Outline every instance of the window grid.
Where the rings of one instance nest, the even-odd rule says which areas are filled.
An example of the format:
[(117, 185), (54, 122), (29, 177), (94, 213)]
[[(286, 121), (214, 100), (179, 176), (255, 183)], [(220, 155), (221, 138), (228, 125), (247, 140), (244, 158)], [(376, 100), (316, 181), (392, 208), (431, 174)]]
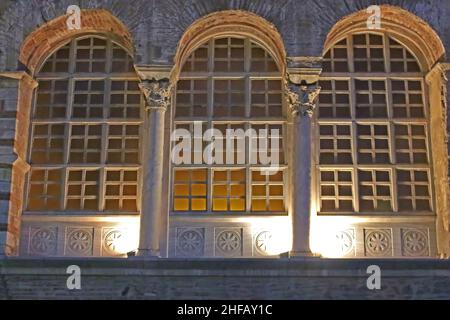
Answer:
[(104, 100), (105, 84), (105, 80), (75, 80), (74, 99), (72, 109), (72, 119), (81, 119), (104, 118), (104, 105), (107, 104)]
[(111, 124), (108, 127), (107, 141), (108, 139), (107, 152), (107, 157), (106, 162), (112, 164), (136, 164), (140, 163), (139, 154), (139, 142), (140, 140), (139, 125), (127, 124), (119, 124), (115, 125)]
[(39, 81), (39, 88), (36, 96), (36, 100), (34, 114), (34, 119), (62, 119), (66, 118), (68, 99), (69, 82), (65, 79), (48, 79)]
[(99, 207), (99, 197), (100, 171), (97, 169), (70, 169), (68, 172), (66, 198), (66, 203), (65, 207), (69, 210), (88, 210), (97, 211)]
[[(275, 63), (268, 52), (248, 38), (237, 38), (226, 37), (211, 39), (193, 52), (184, 65), (177, 86), (174, 120), (174, 127), (193, 131), (192, 120), (202, 121), (202, 131), (211, 128), (218, 129), (225, 135), (227, 129), (248, 129), (262, 125), (266, 127), (277, 126), (283, 129), (280, 133), (284, 135), (285, 113), (283, 104), (281, 76)], [(182, 193), (187, 189), (178, 185), (188, 185), (184, 182), (174, 179), (172, 212), (179, 213), (193, 211), (207, 213), (234, 212), (242, 215), (242, 211), (251, 212), (251, 170), (263, 167), (263, 164), (250, 164), (249, 148), (250, 138), (245, 138), (246, 153), (244, 161), (238, 162), (239, 154), (234, 152), (234, 165), (227, 165), (225, 153), (223, 159), (225, 164), (206, 165), (202, 162), (193, 166), (185, 165), (174, 165), (174, 176), (180, 170), (206, 170), (207, 193), (204, 197), (205, 205), (201, 204), (195, 211), (189, 199), (193, 197)], [(224, 198), (214, 193), (214, 186), (223, 184), (223, 180), (214, 182), (214, 172), (233, 172), (242, 170), (245, 174), (245, 183), (239, 181), (237, 188), (245, 188), (246, 194), (233, 197), (230, 189), (226, 199), (227, 210), (214, 210), (214, 200), (219, 200), (217, 208), (224, 208)], [(284, 161), (284, 151), (279, 149), (281, 161)], [(284, 207), (276, 213), (285, 213)], [(284, 148), (283, 142), (280, 142), (280, 149)], [(234, 142), (235, 148), (238, 142), (235, 138)], [(244, 210), (240, 210), (243, 204), (244, 199)], [(284, 185), (281, 181), (280, 186)]]
[[(357, 39), (354, 35), (350, 35), (329, 50), (324, 57), (324, 72), (320, 83), (322, 90), (319, 96), (316, 133), (317, 141), (324, 141), (324, 147), (318, 146), (315, 154), (317, 182), (317, 194), (321, 195), (321, 171), (345, 170), (353, 172), (354, 210), (339, 210), (322, 206), (322, 196), (317, 197), (318, 212), (325, 213), (341, 212), (369, 214), (374, 213), (399, 214), (415, 214), (416, 211), (428, 215), (433, 211), (431, 189), (424, 191), (425, 181), (418, 181), (420, 195), (417, 197), (419, 204), (415, 204), (415, 180), (398, 181), (400, 173), (404, 171), (412, 175), (417, 171), (421, 173), (432, 170), (429, 160), (428, 113), (426, 108), (424, 79), (417, 61), (409, 51), (386, 34), (377, 34), (381, 38), (371, 40), (368, 33)], [(345, 125), (352, 126), (351, 145), (354, 162), (349, 164), (332, 162), (336, 157), (334, 147), (338, 139), (349, 137), (345, 134), (338, 135), (330, 129), (321, 132), (321, 128), (328, 126), (333, 127)], [(344, 113), (338, 114), (336, 110), (340, 105), (334, 96), (346, 92), (336, 87), (338, 81), (349, 81), (350, 91), (349, 106), (351, 117)], [(335, 68), (335, 48), (347, 50), (349, 71)], [(385, 173), (389, 173), (389, 181), (376, 179)], [(323, 162), (324, 154), (328, 153), (330, 163)], [(330, 196), (327, 200), (337, 205), (337, 199)], [(382, 132), (375, 133), (375, 127), (383, 128)], [(355, 49), (361, 49), (357, 55)], [(411, 190), (410, 195), (404, 190)], [(382, 49), (382, 57), (378, 49)], [(423, 210), (412, 209), (419, 207)]]
[(208, 169), (177, 169), (174, 170), (174, 198), (173, 209), (176, 211), (207, 211), (207, 196), (208, 174)]
[(321, 211), (333, 211), (331, 212), (344, 211), (349, 212), (353, 211), (353, 174), (351, 170), (342, 170), (337, 169), (333, 170), (321, 170), (319, 175), (320, 179), (320, 205)]
[(351, 125), (347, 124), (346, 125), (330, 124), (319, 124), (319, 164), (353, 164), (352, 140)]
[(138, 86), (138, 81), (129, 79), (115, 79), (111, 81), (111, 89), (109, 113), (109, 117), (113, 119), (139, 119), (141, 116), (141, 92)]
[(324, 70), (331, 72), (349, 72), (349, 58), (347, 50), (347, 43), (348, 39), (344, 39), (339, 42), (332, 47), (325, 55), (323, 61)]
[(421, 81), (413, 80), (402, 80), (392, 79), (391, 82), (392, 89), (393, 109), (393, 118), (412, 118), (423, 119), (425, 118), (423, 98), (422, 91), (422, 85)]
[(251, 188), (252, 186), (251, 195), (251, 211), (254, 212), (262, 211), (275, 212), (281, 212), (285, 211), (285, 195), (283, 186), (284, 176), (284, 171), (279, 171), (274, 174), (267, 174), (259, 170), (251, 170)]
[(66, 132), (66, 124), (37, 124), (33, 126), (33, 135), (34, 139), (31, 152), (31, 162), (38, 164), (62, 164), (64, 161), (64, 157), (65, 147), (64, 147)]
[(246, 210), (246, 169), (228, 169), (226, 170), (214, 169), (212, 176), (213, 187), (212, 196), (212, 211), (240, 211), (242, 212)]
[(391, 72), (420, 72), (420, 68), (415, 57), (402, 45), (393, 39), (389, 37), (389, 50), (391, 65), (390, 63)]
[(360, 164), (383, 164), (387, 164), (391, 163), (390, 159), (389, 136), (389, 130), (387, 125), (373, 124), (357, 124), (357, 130), (358, 162)]
[(46, 62), (43, 66), (41, 70), (41, 72), (68, 72), (69, 68), (70, 60), (70, 54), (71, 48), (70, 44), (64, 46), (59, 49), (48, 58)]
[(30, 176), (30, 196), (28, 199), (28, 207), (32, 210), (42, 208), (46, 210), (58, 210), (61, 208), (62, 180), (62, 170), (57, 168), (56, 169), (36, 168), (32, 168)]
[(356, 118), (388, 118), (386, 95), (386, 86), (385, 81), (363, 80), (355, 79), (356, 105)]
[(366, 170), (358, 170), (359, 188), (360, 210), (369, 212), (378, 211), (387, 212), (392, 211), (393, 206), (391, 188), (391, 174), (390, 170), (364, 169)]
[(430, 194), (431, 196), (430, 187), (429, 174), (427, 170), (417, 170), (407, 169), (405, 170), (397, 170), (397, 181), (398, 195), (399, 211), (430, 211), (432, 207)]
[(349, 80), (322, 80), (320, 84), (321, 86), (321, 91), (319, 97), (319, 106), (318, 110), (320, 118), (351, 118), (350, 98), (349, 85)]
[(395, 123), (395, 134), (396, 156), (398, 163), (407, 164), (428, 164), (426, 125), (424, 124), (399, 124)]
[(385, 70), (384, 55), (384, 46), (383, 41), (385, 41), (382, 36), (374, 34), (354, 34), (353, 37), (353, 54), (354, 60), (353, 60), (355, 72), (382, 72)]
[(264, 80), (251, 80), (251, 116), (259, 117), (263, 116), (270, 117), (282, 117), (282, 103), (281, 103), (283, 99), (282, 94), (281, 82), (278, 80)]
[[(108, 39), (92, 36), (72, 40), (59, 50), (69, 51), (71, 54), (63, 53), (68, 65), (64, 70), (55, 66), (61, 54), (57, 51), (47, 60), (37, 75), (39, 83), (32, 119), (32, 128), (29, 157), (32, 170), (52, 170), (58, 167), (61, 172), (61, 206), (51, 208), (52, 214), (63, 214), (67, 212), (79, 213), (116, 213), (106, 208), (106, 186), (108, 169), (140, 171), (139, 150), (142, 105), (143, 101), (138, 86), (138, 80), (132, 68), (132, 59), (126, 51)], [(121, 212), (136, 213), (139, 206), (128, 204), (124, 197)], [(26, 213), (33, 213), (49, 209), (44, 206), (28, 206)], [(30, 173), (27, 197), (31, 200), (35, 195), (35, 191), (31, 189), (32, 179)], [(96, 171), (97, 181), (85, 180)], [(140, 184), (139, 174), (135, 183)], [(44, 151), (44, 145), (51, 147)], [(97, 191), (94, 197), (94, 187)], [(120, 95), (124, 98), (114, 97)]]
[(139, 209), (137, 208), (138, 186), (138, 170), (108, 169), (106, 170), (105, 193), (105, 205), (104, 203), (105, 210), (113, 210), (135, 212)]

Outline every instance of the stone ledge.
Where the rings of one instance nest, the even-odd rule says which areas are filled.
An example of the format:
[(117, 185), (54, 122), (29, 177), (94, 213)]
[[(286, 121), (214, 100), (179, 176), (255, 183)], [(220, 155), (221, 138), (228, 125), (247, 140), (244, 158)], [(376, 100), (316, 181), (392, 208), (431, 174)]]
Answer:
[(378, 265), (382, 269), (391, 272), (422, 272), (426, 274), (442, 272), (450, 277), (450, 259), (319, 259), (315, 258), (289, 259), (231, 259), (211, 258), (185, 259), (181, 258), (159, 259), (149, 259), (134, 257), (129, 259), (117, 258), (48, 258), (43, 259), (31, 258), (6, 257), (0, 260), (0, 268), (7, 273), (15, 272), (24, 273), (31, 272), (35, 274), (48, 274), (48, 270), (54, 270), (70, 265), (77, 265), (93, 272), (97, 270), (107, 274), (111, 272), (139, 269), (150, 272), (183, 270), (188, 273), (193, 271), (197, 272), (204, 271), (219, 274), (226, 272), (241, 272), (245, 270), (257, 273), (275, 271), (280, 274), (285, 273), (323, 272), (332, 270), (336, 272), (355, 272), (361, 270), (365, 271), (368, 265)]
[[(47, 259), (0, 258), (0, 299), (419, 299), (450, 299), (450, 260), (396, 260), (364, 259), (352, 260), (312, 259), (293, 260), (285, 259), (235, 259), (231, 260), (219, 259), (176, 259), (144, 260), (136, 258), (130, 259), (63, 259), (59, 258)], [(67, 276), (66, 268), (70, 265), (77, 265), (81, 267), (82, 290), (69, 291), (66, 287)], [(368, 266), (376, 264), (381, 268), (381, 290), (368, 290), (366, 284), (368, 276), (366, 272)]]

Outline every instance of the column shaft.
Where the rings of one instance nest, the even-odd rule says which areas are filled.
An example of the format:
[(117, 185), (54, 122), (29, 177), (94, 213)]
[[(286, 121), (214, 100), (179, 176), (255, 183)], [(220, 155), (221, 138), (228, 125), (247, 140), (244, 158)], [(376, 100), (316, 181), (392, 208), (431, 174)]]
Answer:
[(138, 256), (156, 257), (160, 257), (160, 243), (162, 215), (163, 160), (164, 146), (164, 136), (165, 112), (170, 104), (170, 94), (171, 92), (169, 80), (165, 78), (158, 80), (154, 79), (141, 82), (140, 87), (147, 101), (144, 143), (142, 158), (143, 165), (142, 184), (139, 245), (138, 250)]
[(293, 166), (292, 196), (293, 202), (293, 240), (292, 255), (307, 255), (311, 254), (309, 241), (310, 231), (311, 191), (311, 118), (307, 115), (298, 114), (294, 120), (294, 126)]
[(164, 127), (165, 108), (149, 108), (148, 112), (148, 127), (146, 131), (146, 148), (144, 148), (142, 183), (142, 200), (140, 224), (140, 228), (139, 255), (150, 256), (159, 256), (160, 251), (159, 244), (161, 219), (162, 187), (163, 165)]
[(311, 191), (311, 125), (312, 117), (315, 106), (315, 101), (320, 91), (320, 87), (316, 83), (308, 84), (302, 82), (298, 84), (291, 83), (288, 89), (288, 94), (292, 116), (293, 123), (292, 134), (293, 134), (291, 163), (292, 169), (292, 186), (291, 191), (292, 211), (293, 239), (292, 248), (290, 254), (291, 257), (303, 257), (314, 256), (310, 248), (311, 203), (312, 192)]

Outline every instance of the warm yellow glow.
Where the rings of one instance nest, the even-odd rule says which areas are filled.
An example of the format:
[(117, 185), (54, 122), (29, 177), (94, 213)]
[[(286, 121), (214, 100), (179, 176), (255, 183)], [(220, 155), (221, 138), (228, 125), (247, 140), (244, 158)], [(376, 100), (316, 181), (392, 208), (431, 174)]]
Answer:
[(271, 256), (272, 255), (276, 255), (290, 251), (292, 246), (292, 225), (289, 217), (273, 217), (269, 218), (261, 219), (251, 221), (253, 239), (255, 243), (255, 247), (259, 254)]
[(106, 245), (110, 252), (119, 255), (124, 255), (130, 251), (134, 251), (138, 247), (139, 235), (139, 222), (137, 219), (133, 220), (125, 219), (122, 221), (118, 222), (113, 231), (106, 240), (105, 247)]
[(355, 234), (354, 219), (343, 217), (321, 217), (313, 216), (311, 223), (310, 244), (312, 252), (319, 254), (323, 257), (328, 258), (339, 258), (354, 255), (355, 245)]

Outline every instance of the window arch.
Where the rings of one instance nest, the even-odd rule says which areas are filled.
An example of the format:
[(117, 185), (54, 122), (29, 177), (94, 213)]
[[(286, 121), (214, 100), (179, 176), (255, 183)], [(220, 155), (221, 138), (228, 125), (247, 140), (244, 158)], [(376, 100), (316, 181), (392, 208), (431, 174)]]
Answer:
[(320, 80), (322, 90), (319, 97), (316, 134), (319, 144), (316, 154), (318, 190), (319, 197), (318, 206), (320, 212), (340, 212), (365, 214), (378, 213), (395, 213), (412, 214), (420, 212), (426, 214), (433, 212), (432, 190), (430, 181), (432, 168), (430, 155), (429, 126), (429, 110), (426, 98), (425, 69), (411, 51), (389, 32), (353, 32), (336, 41), (325, 53), (323, 63), (323, 73)]
[(26, 213), (42, 211), (60, 213), (72, 212), (76, 213), (139, 212), (138, 190), (140, 163), (139, 146), (140, 136), (142, 101), (137, 77), (134, 71), (132, 57), (124, 48), (109, 38), (100, 35), (92, 34), (75, 38), (62, 45), (43, 62), (36, 75), (39, 86), (37, 90), (31, 118), (31, 142), (29, 156), (31, 167), (28, 179), (28, 193), (26, 205)]
[[(223, 164), (207, 164), (201, 155), (192, 153), (193, 165), (183, 164), (173, 166), (173, 183), (172, 212), (237, 213), (282, 213), (286, 211), (285, 196), (287, 192), (285, 185), (285, 166), (283, 137), (286, 129), (286, 113), (283, 101), (282, 82), (282, 74), (271, 54), (257, 41), (247, 36), (218, 35), (210, 38), (201, 44), (184, 60), (177, 84), (173, 120), (175, 129), (184, 129), (194, 134), (192, 144), (195, 148), (196, 141), (206, 146), (202, 139), (203, 133), (208, 129), (215, 129), (225, 137), (227, 130), (255, 130), (268, 129), (269, 135), (276, 130), (281, 137), (278, 153), (281, 165), (278, 174), (266, 175), (261, 173), (264, 167), (259, 158), (254, 164), (250, 159), (249, 145), (258, 141), (247, 135), (242, 141), (246, 145), (245, 154), (239, 154), (236, 148), (240, 141), (236, 140), (231, 164), (224, 158)], [(195, 125), (200, 127), (199, 134), (195, 129)], [(201, 159), (195, 163), (196, 156)]]

